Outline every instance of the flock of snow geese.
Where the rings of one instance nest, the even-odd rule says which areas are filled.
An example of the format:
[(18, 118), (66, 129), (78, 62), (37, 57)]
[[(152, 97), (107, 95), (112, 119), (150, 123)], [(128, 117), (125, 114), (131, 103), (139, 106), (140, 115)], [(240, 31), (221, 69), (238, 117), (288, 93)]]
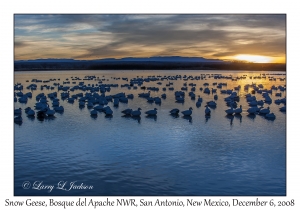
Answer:
[[(36, 95), (36, 102), (34, 108), (28, 107), (24, 110), (27, 116), (33, 118), (36, 116), (40, 119), (54, 117), (56, 112), (64, 112), (64, 107), (60, 105), (60, 99), (57, 97), (59, 92), (62, 100), (66, 100), (70, 103), (78, 102), (79, 107), (87, 107), (91, 109), (90, 114), (95, 117), (101, 112), (108, 116), (113, 115), (113, 111), (109, 105), (117, 106), (121, 103), (128, 103), (128, 99), (134, 99), (134, 94), (126, 94), (122, 92), (111, 95), (108, 94), (112, 88), (118, 88), (120, 84), (105, 84), (109, 79), (93, 76), (85, 76), (84, 78), (74, 77), (68, 78), (60, 84), (60, 79), (39, 80), (37, 79), (31, 79), (31, 84), (26, 87), (27, 93), (23, 93), (24, 85), (20, 83), (14, 84), (14, 102), (25, 103), (32, 98), (32, 92), (38, 89), (38, 83), (44, 83), (40, 85), (40, 90), (47, 90), (48, 94), (42, 92)], [(175, 90), (175, 102), (182, 103), (187, 99), (185, 97), (187, 92), (191, 99), (196, 101), (196, 107), (202, 106), (203, 98), (195, 94), (197, 84), (192, 82), (195, 80), (205, 80), (209, 78), (216, 80), (221, 79), (227, 79), (235, 81), (241, 79), (245, 79), (247, 75), (235, 78), (231, 76), (222, 76), (222, 74), (202, 74), (199, 76), (189, 76), (185, 75), (167, 76), (159, 76), (137, 77), (130, 79), (123, 77), (124, 78), (110, 77), (116, 80), (122, 80), (127, 84), (122, 84), (120, 88), (135, 89), (140, 89), (144, 92), (138, 94), (138, 97), (145, 98), (149, 103), (161, 104), (162, 100), (168, 96), (164, 93), (159, 97), (152, 97), (151, 92), (158, 91), (164, 80), (169, 82), (161, 89), (164, 91), (169, 90), (174, 91), (173, 83), (177, 80), (184, 80), (181, 90)], [(244, 96), (250, 107), (246, 110), (249, 115), (263, 115), (268, 119), (275, 120), (275, 114), (271, 112), (270, 107), (264, 107), (264, 104), (272, 104), (272, 99), (273, 91), (275, 91), (275, 96), (281, 97), (282, 92), (286, 91), (286, 85), (272, 86), (271, 89), (265, 89), (262, 84), (255, 85), (252, 81), (252, 84), (248, 84), (243, 87), (245, 91), (250, 92)], [(205, 94), (213, 94), (214, 100), (206, 102), (204, 113), (207, 118), (211, 115), (211, 108), (216, 108), (217, 105), (216, 100), (218, 99), (217, 90), (221, 94), (228, 95), (224, 99), (229, 109), (223, 111), (228, 115), (240, 115), (244, 112), (242, 105), (238, 105), (241, 96), (237, 92), (242, 88), (240, 85), (231, 89), (226, 89), (227, 83), (222, 83), (214, 82), (210, 84), (206, 82), (198, 89)], [(181, 112), (182, 116), (191, 116), (193, 112), (193, 108), (191, 106), (188, 110), (182, 111), (176, 108), (169, 111), (171, 115), (179, 116)], [(123, 115), (134, 117), (140, 117), (142, 114), (140, 107), (135, 110), (131, 109), (126, 109), (122, 111)], [(17, 123), (22, 123), (22, 109), (18, 108), (14, 110), (14, 121)], [(286, 112), (286, 98), (279, 98), (274, 101), (277, 105), (282, 104), (284, 105), (278, 109), (283, 112)], [(269, 79), (270, 81), (278, 79), (285, 82), (285, 78), (277, 78), (263, 74), (250, 79), (262, 78)], [(152, 116), (157, 116), (157, 108), (145, 112), (145, 115)], [(257, 100), (255, 94), (261, 94), (264, 100)], [(147, 86), (144, 84), (154, 84), (148, 82), (154, 82), (159, 87)], [(85, 81), (97, 81), (97, 84), (85, 84)], [(47, 103), (52, 101), (52, 109)], [(52, 81), (53, 85), (46, 85)], [(71, 94), (75, 91), (80, 93)], [(30, 83), (27, 79), (25, 83)]]

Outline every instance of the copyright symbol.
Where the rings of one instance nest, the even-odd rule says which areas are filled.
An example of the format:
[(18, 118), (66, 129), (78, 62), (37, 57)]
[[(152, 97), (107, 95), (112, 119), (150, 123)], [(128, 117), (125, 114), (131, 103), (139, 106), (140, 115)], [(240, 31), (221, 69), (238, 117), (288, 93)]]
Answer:
[(31, 183), (28, 181), (24, 181), (22, 185), (23, 189), (29, 189), (31, 187)]

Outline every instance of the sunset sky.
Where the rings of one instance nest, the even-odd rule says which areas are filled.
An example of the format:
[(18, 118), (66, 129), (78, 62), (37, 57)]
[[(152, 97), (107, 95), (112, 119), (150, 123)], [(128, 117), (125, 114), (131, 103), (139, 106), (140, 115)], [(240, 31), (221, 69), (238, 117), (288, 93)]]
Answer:
[(27, 60), (43, 58), (71, 58), (81, 60), (86, 60), (106, 58), (140, 57), (165, 56), (202, 57), (209, 59), (238, 60), (266, 63), (271, 62), (284, 63), (286, 54), (286, 15), (282, 14), (270, 15), (251, 15), (239, 14), (231, 15), (209, 14), (197, 15), (193, 14), (185, 15), (88, 15), (22, 15), (14, 14), (14, 52), (15, 60)]

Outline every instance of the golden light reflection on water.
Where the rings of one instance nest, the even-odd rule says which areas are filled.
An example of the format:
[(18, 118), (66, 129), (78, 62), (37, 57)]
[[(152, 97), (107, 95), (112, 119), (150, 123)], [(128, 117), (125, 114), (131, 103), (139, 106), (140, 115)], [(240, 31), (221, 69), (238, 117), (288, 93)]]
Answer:
[[(245, 72), (242, 76), (240, 72), (238, 73), (234, 73), (233, 72), (232, 77), (234, 81), (230, 82), (228, 82), (232, 84), (227, 87), (232, 88), (239, 86), (240, 85), (242, 90), (247, 84), (250, 85), (254, 84), (258, 85), (261, 84), (263, 85), (263, 89), (269, 89), (274, 85), (274, 81), (276, 81), (276, 85), (285, 85), (286, 83), (286, 79), (285, 81), (286, 75), (273, 75), (277, 73), (275, 72), (270, 73), (262, 72), (264, 73), (258, 72)], [(249, 87), (249, 91), (253, 89), (254, 88)]]

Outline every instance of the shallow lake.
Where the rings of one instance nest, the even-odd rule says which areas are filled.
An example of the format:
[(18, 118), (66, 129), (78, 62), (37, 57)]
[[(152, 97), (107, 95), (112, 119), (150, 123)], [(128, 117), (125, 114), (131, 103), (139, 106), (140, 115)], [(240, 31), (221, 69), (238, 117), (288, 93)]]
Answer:
[[(61, 71), (15, 72), (14, 82), (23, 84), (23, 93), (32, 92), (32, 96), (26, 103), (14, 102), (14, 109), (22, 108), (22, 123), (14, 123), (14, 195), (21, 195), (129, 195), (134, 196), (159, 195), (184, 195), (188, 196), (197, 195), (257, 195), (286, 195), (286, 113), (278, 110), (285, 105), (273, 103), (276, 99), (286, 98), (286, 91), (273, 90), (271, 95), (272, 103), (263, 105), (270, 108), (277, 118), (271, 120), (262, 115), (249, 115), (247, 111), (249, 107), (245, 95), (253, 91), (252, 83), (263, 85), (263, 89), (270, 90), (272, 86), (285, 86), (285, 72), (217, 71), (194, 71)], [(68, 91), (58, 90), (57, 84), (72, 87), (80, 83), (96, 87), (102, 84), (118, 84), (118, 87), (112, 86), (106, 96), (120, 93), (133, 94), (134, 98), (115, 107), (112, 102), (107, 102), (113, 112), (113, 116), (106, 116), (102, 111), (95, 118), (90, 115), (91, 109), (86, 106), (79, 108), (79, 98), (72, 103), (61, 99), (61, 93)], [(47, 94), (57, 92), (58, 103), (64, 107), (64, 113), (55, 113), (55, 117), (47, 117), (42, 119), (26, 117), (25, 108), (30, 106), (33, 110), (37, 102), (36, 97), (41, 92)], [(226, 115), (225, 110), (229, 109), (224, 99), (230, 94), (221, 94), (221, 90), (232, 90), (241, 98), (237, 103), (243, 110), (240, 115)], [(159, 87), (158, 91), (151, 90), (150, 95), (154, 97), (166, 94), (166, 98), (161, 100), (161, 104), (149, 103), (144, 97), (138, 97), (138, 93), (148, 93), (147, 87)], [(144, 79), (154, 75), (160, 80), (145, 82), (140, 86), (135, 84), (129, 88), (124, 84), (130, 84), (130, 79), (139, 77)], [(121, 111), (128, 108), (135, 109), (141, 108), (141, 118), (124, 117)], [(187, 87), (184, 103), (175, 103), (175, 91), (181, 91), (181, 87)], [(217, 106), (211, 109), (210, 117), (205, 116), (205, 106), (208, 101), (216, 101)], [(217, 89), (216, 93), (205, 94), (200, 88), (205, 88), (204, 83), (209, 83), (207, 87)], [(157, 117), (146, 116), (144, 112), (157, 108)], [(77, 89), (70, 92), (70, 96), (79, 93), (87, 94), (90, 90)], [(189, 94), (192, 87), (190, 83), (194, 83), (196, 99), (192, 100)], [(187, 110), (193, 108), (191, 117), (183, 117), (181, 111)], [(179, 116), (173, 116), (168, 112), (174, 108), (180, 109)], [(200, 107), (195, 106), (199, 94), (204, 99)], [(256, 91), (253, 95), (259, 100), (264, 100), (262, 94)], [(31, 84), (37, 84), (37, 90), (26, 89)], [(32, 79), (43, 80), (52, 80), (48, 82), (32, 82)], [(83, 80), (85, 76), (95, 76), (93, 80)], [(212, 83), (228, 83), (220, 88)], [(49, 106), (52, 110), (52, 100), (47, 98)], [(243, 89), (246, 84), (250, 85), (249, 89)], [(73, 80), (76, 76), (82, 80)], [(214, 100), (214, 95), (218, 95), (218, 99)], [(181, 76), (175, 80), (176, 74)], [(234, 90), (240, 85), (240, 90)], [(174, 91), (168, 88), (174, 86)], [(280, 97), (274, 94), (281, 93)]]

